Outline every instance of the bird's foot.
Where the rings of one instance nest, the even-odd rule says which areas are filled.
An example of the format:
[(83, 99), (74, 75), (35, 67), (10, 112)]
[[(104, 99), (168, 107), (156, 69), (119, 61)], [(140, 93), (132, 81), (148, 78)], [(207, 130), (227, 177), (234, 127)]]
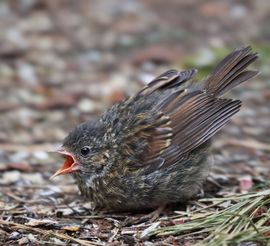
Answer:
[(148, 214), (141, 217), (140, 220), (144, 221), (149, 220), (151, 223), (157, 220), (160, 215), (163, 211), (165, 209), (166, 205), (162, 205), (160, 206), (152, 212)]

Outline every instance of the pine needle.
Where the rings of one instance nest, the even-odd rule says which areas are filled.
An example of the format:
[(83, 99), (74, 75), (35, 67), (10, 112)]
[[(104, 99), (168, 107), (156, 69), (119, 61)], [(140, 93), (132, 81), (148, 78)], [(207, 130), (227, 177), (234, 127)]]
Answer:
[(221, 208), (217, 206), (215, 210), (205, 212), (205, 217), (202, 211), (204, 210), (199, 209), (190, 214), (189, 220), (185, 221), (185, 223), (172, 226), (158, 228), (150, 232), (150, 236), (186, 235), (193, 233), (200, 234), (207, 233), (208, 235), (205, 239), (197, 243), (198, 246), (206, 246), (233, 245), (246, 242), (255, 242), (265, 244), (270, 241), (270, 189), (255, 193), (255, 192), (242, 195), (236, 195), (224, 198), (202, 199), (199, 202), (207, 206), (212, 206), (214, 204), (220, 204), (221, 201), (230, 201), (230, 206), (226, 208)]

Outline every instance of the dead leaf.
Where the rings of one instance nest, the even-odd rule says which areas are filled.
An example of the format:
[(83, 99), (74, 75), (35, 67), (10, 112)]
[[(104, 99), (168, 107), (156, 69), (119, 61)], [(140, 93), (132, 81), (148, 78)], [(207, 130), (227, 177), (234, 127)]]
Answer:
[(67, 231), (76, 232), (80, 230), (80, 226), (78, 225), (68, 225), (61, 228)]

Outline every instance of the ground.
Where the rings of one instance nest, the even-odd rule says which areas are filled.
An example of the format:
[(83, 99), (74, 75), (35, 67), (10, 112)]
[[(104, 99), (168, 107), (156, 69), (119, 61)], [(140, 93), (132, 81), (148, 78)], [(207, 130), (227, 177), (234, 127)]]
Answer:
[[(251, 1), (172, 1), (147, 0), (143, 1), (125, 0), (101, 1), (63, 1), (13, 0), (0, 2), (0, 193), (0, 245), (179, 245), (267, 245), (270, 233), (269, 211), (270, 207), (270, 122), (270, 89), (269, 4), (267, 0)], [(134, 213), (105, 213), (92, 211), (90, 203), (81, 197), (72, 179), (60, 177), (53, 180), (48, 179), (61, 164), (61, 157), (48, 151), (57, 148), (68, 132), (78, 123), (96, 118), (113, 103), (133, 94), (158, 74), (170, 68), (184, 69), (194, 67), (199, 69), (198, 80), (208, 74), (216, 62), (231, 50), (244, 44), (250, 44), (261, 57), (254, 67), (260, 70), (260, 75), (251, 81), (235, 89), (230, 96), (241, 99), (243, 103), (242, 110), (214, 137), (212, 154), (214, 163), (211, 173), (200, 194), (186, 205), (177, 204), (166, 208), (155, 222), (141, 218), (149, 211)]]

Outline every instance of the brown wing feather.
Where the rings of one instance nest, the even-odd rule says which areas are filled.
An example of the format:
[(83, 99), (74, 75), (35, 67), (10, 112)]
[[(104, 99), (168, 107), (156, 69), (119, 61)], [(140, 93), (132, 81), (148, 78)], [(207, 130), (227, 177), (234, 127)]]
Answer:
[[(180, 107), (176, 107), (172, 112), (167, 112), (171, 120), (171, 126), (173, 130), (173, 137), (171, 142), (175, 149), (176, 153), (172, 155), (171, 151), (166, 151), (160, 156), (166, 160), (165, 166), (171, 165), (179, 161), (183, 155), (195, 149), (208, 140), (219, 130), (223, 127), (223, 126), (231, 117), (233, 115), (239, 111), (241, 104), (240, 100), (222, 99), (217, 99), (210, 96), (205, 93), (201, 92), (202, 93), (188, 98)], [(170, 109), (171, 111), (172, 105), (171, 104)]]
[(153, 102), (152, 109), (134, 117), (139, 118), (129, 136), (131, 149), (134, 143), (145, 143), (136, 157), (137, 162), (132, 164), (132, 168), (136, 169), (144, 165), (146, 172), (150, 172), (159, 168), (166, 167), (177, 163), (189, 153), (210, 139), (215, 133), (221, 129), (232, 116), (238, 112), (241, 106), (241, 101), (237, 100), (218, 98), (232, 88), (256, 75), (257, 71), (249, 71), (244, 69), (257, 58), (257, 54), (251, 52), (251, 48), (247, 47), (233, 52), (220, 62), (214, 70), (210, 77), (202, 83), (201, 89), (191, 86), (182, 87), (181, 85), (193, 77), (197, 70), (190, 70), (182, 72), (178, 72), (175, 70), (170, 70), (160, 75), (143, 89), (136, 96), (137, 100), (147, 100), (149, 97), (158, 101)]
[(162, 153), (164, 152), (171, 143), (172, 137), (172, 129), (170, 126), (170, 117), (166, 116), (161, 112), (159, 112), (152, 116), (144, 113), (136, 116), (138, 119), (135, 125), (126, 137), (125, 146), (124, 151), (130, 156), (135, 156), (136, 160), (136, 163), (132, 163), (131, 169), (136, 169), (142, 166), (152, 166), (158, 167), (164, 163), (164, 159), (161, 158)]
[(216, 67), (212, 73), (206, 81), (204, 81), (204, 88), (210, 93), (217, 97), (224, 94), (234, 87), (247, 80), (257, 75), (258, 71), (245, 70), (245, 68), (257, 59), (257, 53), (252, 53), (251, 48), (249, 47), (244, 47), (234, 51), (222, 60)]
[(170, 121), (169, 117), (162, 115), (160, 119), (160, 124), (157, 120), (154, 125), (145, 130), (149, 134), (148, 145), (146, 149), (146, 152), (143, 158), (143, 162), (148, 162), (160, 156), (167, 147), (171, 144), (172, 134), (172, 129), (170, 126)]
[(138, 95), (142, 95), (146, 96), (149, 95), (155, 91), (179, 86), (189, 80), (196, 74), (197, 70), (193, 69), (185, 71), (180, 72), (172, 69), (160, 75), (152, 81), (145, 87), (140, 91)]

